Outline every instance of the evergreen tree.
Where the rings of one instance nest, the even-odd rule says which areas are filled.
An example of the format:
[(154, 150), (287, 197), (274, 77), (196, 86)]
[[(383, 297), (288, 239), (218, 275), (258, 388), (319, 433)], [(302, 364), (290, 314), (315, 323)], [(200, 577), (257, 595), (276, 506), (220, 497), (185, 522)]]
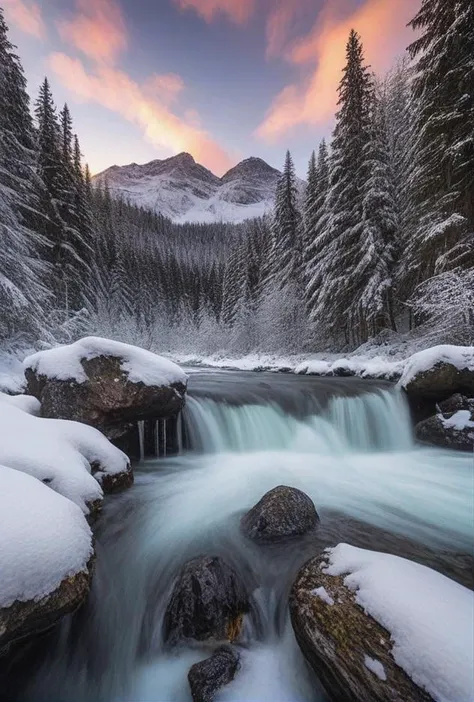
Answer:
[(408, 250), (408, 265), (417, 271), (419, 283), (435, 274), (454, 269), (473, 265), (472, 235), (474, 231), (474, 90), (474, 7), (471, 0), (423, 0), (421, 8), (410, 24), (420, 35), (409, 47), (410, 56), (417, 59), (416, 73), (413, 85), (414, 95), (419, 105), (416, 152), (416, 167), (413, 174), (412, 184), (419, 222)]
[(384, 100), (374, 96), (374, 100), (370, 126), (370, 137), (365, 149), (365, 176), (363, 202), (363, 228), (357, 269), (354, 273), (358, 280), (358, 298), (359, 318), (366, 338), (374, 336), (383, 328), (395, 328), (392, 299), (392, 278), (394, 262), (394, 245), (398, 224), (389, 161), (387, 125)]
[(358, 342), (364, 337), (363, 323), (358, 305), (358, 294), (360, 290), (360, 260), (362, 254), (363, 220), (363, 207), (366, 179), (365, 156), (370, 137), (370, 120), (373, 94), (372, 77), (364, 63), (363, 48), (359, 35), (352, 29), (346, 51), (347, 61), (339, 88), (339, 106), (333, 138), (330, 165), (330, 187), (328, 197), (328, 205), (330, 213), (321, 262), (324, 272), (315, 313), (331, 334), (336, 335), (342, 333), (347, 342)]
[[(324, 254), (326, 250), (326, 235), (328, 224), (328, 213), (327, 204), (329, 185), (329, 157), (326, 143), (323, 139), (319, 148), (317, 164), (314, 168), (312, 191), (311, 199), (307, 200), (307, 221), (309, 225), (306, 248), (306, 285), (305, 294), (308, 323), (308, 330), (307, 337), (310, 341), (318, 330), (318, 301), (321, 285), (325, 275)], [(314, 166), (310, 165), (311, 171)]]
[(283, 172), (277, 186), (273, 227), (273, 272), (275, 285), (282, 290), (288, 283), (297, 284), (301, 283), (302, 263), (302, 242), (301, 219), (297, 201), (298, 197), (294, 164), (289, 150), (286, 155)]
[(40, 324), (42, 307), (47, 299), (47, 292), (42, 282), (46, 274), (46, 268), (40, 257), (46, 244), (40, 232), (34, 229), (38, 222), (38, 195), (40, 183), (35, 173), (34, 131), (29, 110), (29, 98), (26, 91), (26, 82), (21, 64), (8, 37), (8, 30), (0, 8), (0, 305), (2, 309), (0, 332), (1, 338), (10, 337), (21, 331), (33, 331)]

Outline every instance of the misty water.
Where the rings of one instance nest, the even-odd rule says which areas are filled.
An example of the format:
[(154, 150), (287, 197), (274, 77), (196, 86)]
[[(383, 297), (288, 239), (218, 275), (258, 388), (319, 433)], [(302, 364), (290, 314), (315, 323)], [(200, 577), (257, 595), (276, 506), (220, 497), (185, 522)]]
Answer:
[[(217, 699), (259, 702), (311, 702), (325, 699), (316, 677), (309, 671), (295, 641), (287, 609), (288, 592), (298, 568), (310, 557), (339, 542), (396, 553), (429, 565), (468, 586), (473, 513), (472, 494), (473, 456), (414, 446), (409, 413), (402, 394), (388, 384), (350, 379), (319, 379), (279, 375), (216, 372), (191, 374), (189, 399), (183, 417), (183, 454), (172, 458), (148, 459), (136, 467), (136, 485), (127, 493), (109, 498), (96, 530), (97, 559), (91, 595), (86, 606), (45, 638), (14, 685), (18, 700), (29, 702), (190, 702), (187, 674), (192, 664), (209, 656), (206, 646), (169, 652), (164, 650), (160, 625), (177, 574), (186, 561), (198, 555), (220, 555), (236, 568), (253, 594), (240, 645), (243, 664), (234, 682)], [(281, 483), (301, 489), (313, 499), (322, 520), (316, 534), (280, 547), (257, 547), (239, 533), (239, 518), (269, 490)]]

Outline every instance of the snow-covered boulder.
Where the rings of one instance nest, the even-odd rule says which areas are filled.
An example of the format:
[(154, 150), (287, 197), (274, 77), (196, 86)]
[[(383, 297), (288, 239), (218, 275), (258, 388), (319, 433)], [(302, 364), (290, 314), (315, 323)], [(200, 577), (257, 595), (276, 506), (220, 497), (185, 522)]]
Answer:
[(97, 429), (75, 422), (35, 417), (8, 403), (0, 402), (0, 464), (27, 473), (78, 505), (85, 514), (96, 511), (103, 500), (103, 489), (129, 485), (133, 480), (128, 458), (124, 453), (114, 446)]
[(464, 347), (448, 345), (441, 345), (417, 353), (410, 357), (406, 363), (400, 384), (411, 398), (441, 401), (456, 393), (460, 392), (474, 397), (474, 347)]
[(84, 600), (89, 590), (93, 554), (92, 533), (79, 507), (47, 487), (39, 480), (19, 471), (0, 465), (0, 512), (1, 518), (0, 541), (0, 655), (12, 642), (47, 629), (56, 623), (60, 617), (76, 609)]
[(25, 359), (24, 364), (28, 392), (41, 402), (41, 412), (44, 417), (75, 420), (96, 427), (112, 440), (123, 436), (136, 421), (147, 419), (166, 419), (174, 416), (183, 408), (187, 383), (187, 377), (180, 367), (168, 360), (145, 350), (118, 342), (96, 337), (87, 337), (72, 344), (39, 352)]
[(430, 700), (441, 702), (470, 702), (474, 697), (474, 658), (472, 628), (474, 617), (474, 593), (435, 571), (410, 561), (389, 554), (377, 553), (341, 544), (308, 562), (299, 572), (290, 594), (290, 612), (295, 635), (304, 654), (321, 679), (332, 698), (342, 702), (416, 702)]
[(254, 541), (266, 543), (279, 542), (303, 535), (315, 529), (320, 520), (313, 502), (310, 497), (303, 492), (295, 488), (284, 486), (278, 486), (264, 495), (260, 501), (241, 518), (241, 528), (246, 537)]
[(437, 414), (417, 424), (415, 430), (415, 435), (420, 442), (442, 447), (466, 451), (473, 451), (474, 447), (474, 399), (465, 398), (459, 393), (439, 404)]

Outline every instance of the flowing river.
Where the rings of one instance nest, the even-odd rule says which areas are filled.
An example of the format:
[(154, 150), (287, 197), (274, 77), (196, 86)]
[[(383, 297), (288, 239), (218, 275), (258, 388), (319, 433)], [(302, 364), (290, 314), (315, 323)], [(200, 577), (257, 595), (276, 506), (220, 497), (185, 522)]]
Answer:
[[(316, 702), (326, 699), (317, 680), (308, 669), (294, 639), (287, 609), (287, 596), (298, 567), (322, 549), (340, 542), (393, 553), (422, 562), (471, 587), (470, 575), (473, 514), (472, 489), (474, 456), (414, 446), (408, 410), (402, 395), (390, 384), (352, 379), (319, 379), (306, 377), (232, 372), (192, 373), (188, 401), (182, 420), (181, 455), (157, 460), (150, 457), (136, 467), (136, 485), (128, 492), (109, 499), (96, 529), (97, 560), (91, 595), (86, 606), (46, 637), (13, 674), (11, 698), (15, 702), (191, 702), (187, 673), (192, 664), (209, 656), (205, 646), (172, 654), (163, 650), (161, 631), (163, 616), (176, 575), (187, 560), (199, 555), (221, 555), (239, 571), (253, 593), (251, 611), (245, 622), (242, 644), (242, 666), (234, 682), (220, 693), (219, 700), (246, 702)], [(302, 489), (313, 499), (322, 521), (315, 535), (281, 547), (259, 547), (244, 539), (239, 530), (240, 517), (269, 490), (280, 484)]]

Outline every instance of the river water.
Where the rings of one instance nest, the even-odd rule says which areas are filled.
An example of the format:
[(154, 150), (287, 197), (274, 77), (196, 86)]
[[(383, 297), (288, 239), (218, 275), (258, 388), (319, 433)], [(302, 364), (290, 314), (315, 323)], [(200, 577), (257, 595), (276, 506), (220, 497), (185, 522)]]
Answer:
[[(437, 569), (470, 587), (473, 516), (473, 456), (414, 446), (408, 409), (400, 392), (388, 384), (352, 379), (319, 379), (286, 375), (214, 372), (192, 374), (188, 401), (183, 418), (182, 454), (173, 458), (147, 459), (136, 468), (136, 484), (129, 492), (109, 499), (96, 530), (97, 561), (91, 595), (86, 606), (41, 641), (41, 647), (18, 665), (11, 682), (11, 700), (25, 702), (191, 702), (187, 673), (192, 664), (210, 655), (204, 647), (167, 653), (162, 646), (161, 623), (177, 572), (188, 559), (204, 554), (222, 556), (240, 572), (253, 595), (251, 612), (246, 618), (242, 643), (242, 666), (234, 683), (223, 691), (218, 699), (245, 702), (318, 702), (326, 699), (316, 677), (308, 670), (295, 641), (287, 613), (287, 596), (298, 567), (326, 546), (344, 542), (408, 557)], [(245, 540), (239, 532), (239, 518), (270, 489), (281, 484), (300, 488), (313, 499), (322, 521), (315, 535), (281, 547), (258, 547)]]

